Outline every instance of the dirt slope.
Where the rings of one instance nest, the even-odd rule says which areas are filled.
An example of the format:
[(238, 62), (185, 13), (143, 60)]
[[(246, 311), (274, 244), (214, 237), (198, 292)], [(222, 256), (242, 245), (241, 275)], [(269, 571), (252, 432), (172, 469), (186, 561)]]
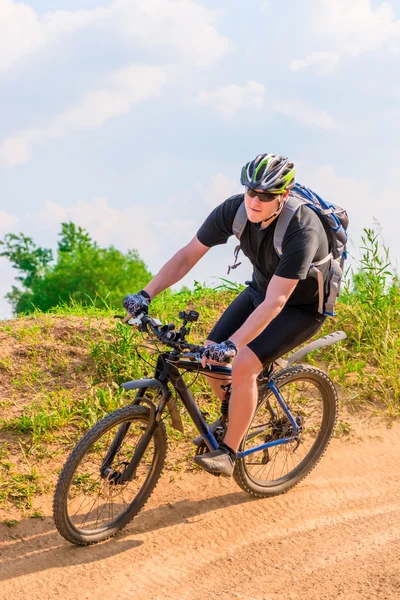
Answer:
[[(0, 525), (1, 578), (0, 597), (4, 600), (64, 599), (141, 600), (175, 599), (205, 600), (211, 598), (253, 600), (398, 599), (400, 595), (400, 424), (390, 429), (363, 429), (349, 442), (334, 440), (319, 466), (303, 483), (285, 495), (272, 499), (252, 500), (238, 489), (234, 482), (215, 478), (206, 474), (184, 474), (171, 481), (171, 473), (165, 476), (146, 508), (117, 538), (90, 548), (76, 548), (64, 541), (56, 532), (50, 516), (43, 521), (29, 519), (12, 529)], [(50, 506), (43, 505), (44, 514), (50, 515)]]

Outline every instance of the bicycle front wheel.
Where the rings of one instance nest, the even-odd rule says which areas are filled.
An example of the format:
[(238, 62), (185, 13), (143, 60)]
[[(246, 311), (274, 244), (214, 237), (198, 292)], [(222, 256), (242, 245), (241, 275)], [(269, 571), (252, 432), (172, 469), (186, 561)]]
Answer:
[(72, 452), (60, 474), (54, 495), (53, 510), (54, 518), (57, 529), (66, 540), (81, 546), (96, 543), (112, 536), (129, 523), (145, 504), (154, 488), (161, 474), (165, 461), (167, 446), (167, 440), (164, 422), (159, 423), (131, 481), (119, 484), (119, 477), (129, 463), (148, 424), (150, 412), (147, 407), (132, 405), (118, 410), (108, 415), (88, 431)]
[(300, 365), (283, 370), (274, 377), (274, 381), (299, 428), (299, 433), (295, 435), (292, 427), (271, 389), (266, 385), (260, 385), (258, 405), (252, 421), (239, 449), (241, 451), (285, 438), (294, 438), (291, 442), (273, 446), (249, 455), (236, 462), (234, 477), (239, 486), (250, 495), (258, 497), (274, 496), (285, 492), (306, 477), (319, 461), (326, 449), (332, 436), (337, 417), (338, 404), (335, 386), (326, 373), (315, 367)]

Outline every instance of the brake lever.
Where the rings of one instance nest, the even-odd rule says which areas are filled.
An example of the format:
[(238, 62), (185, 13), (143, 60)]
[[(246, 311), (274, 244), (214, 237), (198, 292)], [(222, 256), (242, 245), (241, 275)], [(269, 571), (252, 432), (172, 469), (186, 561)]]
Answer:
[[(137, 325), (138, 326), (142, 324), (141, 321), (142, 317), (146, 314), (144, 313), (139, 314), (136, 318), (132, 318), (127, 321), (125, 321), (125, 323), (131, 326)], [(125, 316), (118, 315), (114, 315), (113, 319), (119, 319), (124, 321), (125, 317)]]

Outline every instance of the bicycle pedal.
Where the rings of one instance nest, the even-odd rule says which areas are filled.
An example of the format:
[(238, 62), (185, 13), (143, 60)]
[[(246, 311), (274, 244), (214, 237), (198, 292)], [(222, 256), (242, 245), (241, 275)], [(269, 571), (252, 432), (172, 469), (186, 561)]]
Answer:
[(195, 455), (201, 455), (209, 451), (209, 450), (205, 443), (202, 440), (202, 443), (198, 446), (197, 447)]

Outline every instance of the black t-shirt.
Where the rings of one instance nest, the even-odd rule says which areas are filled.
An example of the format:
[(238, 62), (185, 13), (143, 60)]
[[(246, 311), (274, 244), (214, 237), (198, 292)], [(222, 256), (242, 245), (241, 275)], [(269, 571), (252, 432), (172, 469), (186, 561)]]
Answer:
[[(316, 275), (310, 268), (311, 264), (325, 258), (329, 252), (329, 247), (326, 233), (319, 217), (308, 206), (301, 206), (296, 212), (290, 222), (285, 234), (282, 245), (282, 258), (278, 257), (273, 243), (274, 233), (278, 219), (274, 220), (270, 225), (263, 229), (258, 224), (247, 221), (240, 242), (241, 248), (254, 267), (251, 285), (261, 293), (265, 292), (271, 279), (274, 274), (284, 278), (300, 280), (293, 293), (288, 300), (287, 305), (303, 307), (313, 311), (318, 309), (318, 287)], [(234, 218), (240, 205), (244, 200), (244, 195), (240, 194), (231, 197), (214, 209), (197, 232), (197, 237), (202, 244), (209, 247), (226, 243), (228, 239), (233, 233), (232, 227)], [(317, 268), (322, 271), (325, 284), (325, 296), (327, 292), (327, 284), (330, 262), (328, 261)]]

